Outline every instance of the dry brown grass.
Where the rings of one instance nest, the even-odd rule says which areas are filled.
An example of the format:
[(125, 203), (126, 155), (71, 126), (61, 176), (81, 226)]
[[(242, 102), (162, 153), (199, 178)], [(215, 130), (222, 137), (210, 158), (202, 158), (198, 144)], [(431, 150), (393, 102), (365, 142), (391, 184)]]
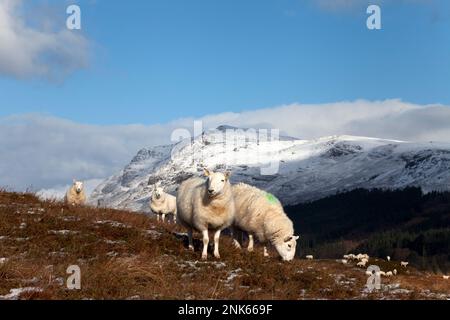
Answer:
[[(332, 260), (309, 261), (297, 259), (289, 263), (283, 263), (275, 258), (265, 259), (257, 246), (256, 253), (240, 252), (233, 248), (230, 237), (224, 236), (221, 241), (221, 261), (212, 258), (207, 262), (198, 261), (200, 254), (200, 240), (195, 241), (197, 251), (193, 253), (186, 249), (186, 238), (179, 233), (184, 231), (178, 226), (160, 224), (147, 216), (123, 211), (82, 207), (69, 207), (57, 202), (42, 202), (30, 194), (0, 192), (0, 258), (7, 258), (6, 262), (0, 264), (0, 296), (8, 294), (11, 289), (30, 287), (41, 288), (42, 292), (28, 292), (21, 294), (20, 299), (254, 299), (444, 299), (450, 296), (450, 282), (443, 280), (441, 276), (424, 274), (412, 269), (404, 270), (395, 262), (387, 262), (381, 259), (370, 261), (387, 271), (396, 268), (401, 275), (389, 279), (383, 278), (384, 289), (375, 293), (365, 293), (364, 288), (367, 278), (363, 270), (351, 265), (343, 265)], [(68, 290), (65, 285), (67, 267), (74, 264), (79, 265), (82, 273), (82, 290)], [(59, 234), (60, 230), (69, 230), (68, 234)], [(397, 289), (397, 285), (409, 291)]]

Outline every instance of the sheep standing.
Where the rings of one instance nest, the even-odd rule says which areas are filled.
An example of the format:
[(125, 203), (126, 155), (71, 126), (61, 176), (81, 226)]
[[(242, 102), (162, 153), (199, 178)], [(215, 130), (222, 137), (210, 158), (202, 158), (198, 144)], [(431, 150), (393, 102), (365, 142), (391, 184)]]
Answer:
[(306, 255), (305, 259), (306, 258), (308, 260), (313, 260), (314, 259), (313, 255)]
[(83, 182), (79, 181), (73, 180), (73, 184), (67, 192), (63, 201), (67, 204), (75, 206), (81, 206), (85, 204), (86, 202), (86, 196), (84, 190), (84, 186)]
[[(296, 242), (299, 237), (294, 235), (293, 223), (285, 213), (281, 204), (276, 197), (264, 191), (252, 186), (242, 183), (240, 183), (232, 187), (236, 209), (236, 214), (234, 222), (234, 227), (248, 233), (250, 238), (249, 251), (253, 250), (253, 236), (262, 243), (268, 243), (274, 246), (283, 260), (288, 261), (294, 259), (296, 248)], [(268, 249), (264, 247), (265, 257)]]
[(401, 266), (406, 268), (409, 263), (410, 262), (407, 262), (401, 261)]
[(450, 276), (446, 275), (443, 275), (443, 279), (446, 280), (448, 280), (450, 277)]
[(219, 242), (221, 231), (231, 225), (233, 221), (235, 213), (235, 206), (229, 178), (229, 173), (219, 173), (211, 172), (205, 169), (206, 180), (197, 177), (191, 178), (183, 182), (178, 189), (177, 206), (177, 216), (180, 223), (188, 229), (189, 247), (193, 251), (192, 233), (194, 229), (202, 233), (203, 243), (202, 259), (207, 259), (207, 250), (209, 242), (209, 230), (214, 230), (214, 256), (220, 259), (219, 248)]
[(361, 261), (357, 263), (357, 266), (363, 268), (361, 267), (365, 267), (367, 262), (368, 261)]
[(155, 186), (151, 198), (150, 207), (153, 213), (157, 215), (157, 221), (159, 221), (161, 215), (164, 223), (166, 215), (173, 215), (173, 220), (175, 224), (176, 220), (177, 208), (176, 201), (176, 197), (165, 192), (163, 188)]
[(391, 260), (390, 256), (387, 256), (387, 261), (389, 262)]
[(385, 276), (388, 277), (392, 277), (393, 276), (393, 272), (391, 271), (389, 271), (385, 273)]

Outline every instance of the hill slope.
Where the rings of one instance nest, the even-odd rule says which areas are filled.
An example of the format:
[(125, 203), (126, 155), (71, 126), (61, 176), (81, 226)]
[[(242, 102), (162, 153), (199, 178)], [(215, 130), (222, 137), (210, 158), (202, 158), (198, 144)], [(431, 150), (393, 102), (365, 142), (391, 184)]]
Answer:
[[(450, 298), (450, 282), (437, 275), (423, 273), (411, 268), (400, 269), (398, 262), (387, 262), (380, 259), (371, 259), (370, 263), (379, 265), (383, 270), (398, 269), (401, 273), (396, 277), (382, 280), (382, 290), (369, 294), (364, 288), (367, 278), (363, 270), (351, 265), (344, 265), (332, 260), (309, 261), (296, 259), (290, 263), (282, 263), (277, 258), (264, 259), (259, 246), (255, 253), (239, 252), (233, 249), (229, 237), (223, 236), (221, 243), (221, 260), (198, 261), (200, 241), (195, 242), (198, 251), (192, 253), (186, 249), (186, 238), (179, 227), (159, 224), (144, 215), (108, 209), (75, 208), (54, 202), (41, 202), (34, 195), (0, 192), (0, 299), (445, 299)], [(66, 289), (66, 267), (75, 264), (80, 265), (82, 289), (73, 291)]]
[[(279, 141), (260, 142), (256, 136), (247, 135), (242, 131), (226, 132), (227, 127), (220, 127), (188, 141), (183, 141), (175, 145), (155, 147), (141, 150), (131, 162), (119, 173), (107, 179), (95, 189), (91, 197), (91, 203), (109, 207), (149, 212), (148, 203), (152, 183), (160, 182), (174, 195), (180, 182), (193, 175), (201, 174), (202, 165), (212, 169), (220, 169), (229, 168), (232, 172), (232, 182), (246, 182), (261, 188), (274, 194), (286, 205), (292, 205), (325, 197), (346, 190), (352, 190), (358, 188), (388, 188), (393, 189), (419, 185), (425, 192), (450, 190), (450, 144), (422, 143), (412, 143), (361, 137), (343, 136), (328, 137), (315, 140), (300, 140), (289, 137), (281, 137)], [(268, 167), (271, 161), (278, 161), (280, 166), (278, 173), (271, 175), (261, 175), (260, 167)], [(228, 143), (225, 147), (223, 141), (228, 136)]]

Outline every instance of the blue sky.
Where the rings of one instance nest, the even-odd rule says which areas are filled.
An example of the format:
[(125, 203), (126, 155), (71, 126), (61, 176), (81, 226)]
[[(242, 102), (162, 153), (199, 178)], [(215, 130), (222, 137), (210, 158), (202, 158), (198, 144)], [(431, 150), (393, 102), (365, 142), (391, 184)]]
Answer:
[[(72, 71), (61, 79), (56, 80), (38, 76), (20, 78), (0, 73), (0, 116), (28, 113), (42, 113), (83, 123), (96, 124), (163, 123), (182, 117), (195, 117), (229, 111), (236, 112), (275, 106), (297, 102), (315, 104), (361, 99), (378, 100), (397, 98), (416, 104), (450, 104), (450, 6), (448, 1), (385, 1), (381, 3), (382, 15), (382, 31), (369, 31), (366, 27), (366, 13), (367, 1), (351, 0), (335, 7), (327, 6), (325, 0), (230, 0), (224, 1), (212, 0), (143, 0), (123, 1), (87, 0), (78, 2), (82, 11), (82, 32), (78, 31), (89, 43), (89, 65)], [(65, 26), (65, 8), (71, 1), (62, 1), (57, 4), (50, 1), (25, 1), (24, 5), (27, 13), (37, 12), (36, 17), (51, 15), (54, 24)], [(37, 10), (43, 6), (47, 10)]]

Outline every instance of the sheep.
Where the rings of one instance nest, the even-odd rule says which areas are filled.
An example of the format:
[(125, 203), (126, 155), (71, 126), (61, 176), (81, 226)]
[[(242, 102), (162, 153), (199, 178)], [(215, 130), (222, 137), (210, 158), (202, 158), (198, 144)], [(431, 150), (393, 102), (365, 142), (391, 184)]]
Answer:
[(209, 242), (209, 230), (214, 230), (214, 256), (220, 259), (219, 248), (219, 242), (221, 231), (232, 224), (235, 214), (235, 206), (230, 181), (229, 183), (230, 172), (223, 173), (215, 172), (204, 169), (204, 173), (207, 179), (196, 177), (191, 178), (185, 181), (179, 186), (177, 200), (177, 218), (181, 225), (185, 226), (188, 230), (189, 249), (194, 250), (193, 244), (192, 235), (194, 229), (202, 233), (203, 241), (202, 259), (207, 260), (207, 250)]
[(361, 262), (367, 263), (369, 260), (365, 258), (361, 259)]
[(398, 275), (396, 274), (398, 273), (396, 269), (394, 269), (393, 272), (394, 275)]
[(165, 220), (165, 216), (169, 214), (169, 215), (173, 215), (173, 220), (176, 224), (176, 216), (177, 212), (176, 197), (165, 192), (163, 188), (155, 185), (152, 194), (150, 203), (150, 207), (153, 213), (157, 214), (157, 221), (159, 221), (161, 215), (163, 223)]
[(347, 264), (348, 263), (348, 259), (342, 259), (341, 262), (343, 264)]
[(363, 266), (364, 268), (367, 262), (365, 261), (361, 261), (357, 263), (357, 266), (362, 268)]
[(391, 260), (390, 256), (387, 256), (386, 258), (388, 262)]
[(313, 260), (314, 259), (313, 255), (306, 255), (305, 259), (306, 258), (308, 260)]
[(407, 262), (401, 261), (401, 266), (406, 268), (409, 263), (410, 262)]
[(343, 258), (348, 260), (352, 258), (351, 257), (350, 255), (343, 255)]
[(86, 196), (84, 190), (84, 186), (83, 182), (74, 180), (72, 185), (67, 192), (63, 201), (67, 204), (75, 206), (81, 206), (85, 204), (86, 202)]
[(388, 277), (392, 277), (393, 276), (393, 272), (391, 271), (389, 271), (385, 273), (385, 276)]
[(443, 279), (446, 280), (448, 280), (450, 276), (448, 275), (443, 275)]
[(381, 276), (385, 276), (387, 274), (383, 271), (379, 271), (378, 273), (377, 271), (377, 275)]
[[(277, 198), (271, 194), (252, 186), (240, 182), (232, 187), (236, 209), (235, 219), (233, 225), (235, 229), (246, 231), (249, 235), (250, 241), (248, 249), (250, 252), (253, 248), (253, 238), (256, 237), (258, 241), (264, 244), (268, 243), (274, 246), (277, 252), (285, 262), (294, 259), (298, 236), (294, 236), (293, 222), (287, 217), (281, 204)], [(267, 248), (265, 247), (264, 252), (267, 257)]]

